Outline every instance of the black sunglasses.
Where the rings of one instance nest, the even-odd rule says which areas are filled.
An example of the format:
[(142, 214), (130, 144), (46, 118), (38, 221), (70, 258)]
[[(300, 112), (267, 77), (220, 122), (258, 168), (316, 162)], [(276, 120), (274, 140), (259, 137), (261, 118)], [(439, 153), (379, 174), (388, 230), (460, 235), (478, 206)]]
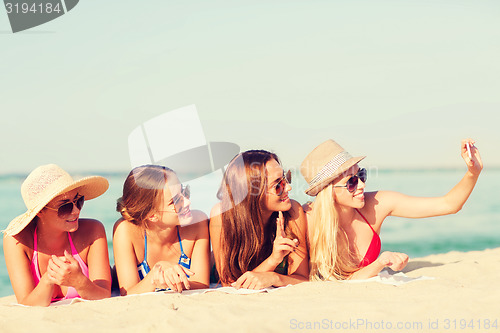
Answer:
[(284, 175), (278, 182), (274, 187), (275, 193), (277, 196), (281, 196), (283, 193), (287, 185), (287, 184), (291, 184), (291, 172), (289, 169)]
[(75, 205), (76, 205), (77, 209), (81, 210), (84, 204), (85, 199), (83, 195), (82, 195), (66, 203), (64, 203), (57, 208), (54, 208), (46, 206), (44, 207), (52, 210), (57, 211), (57, 213), (58, 217), (63, 218), (67, 218), (72, 212)]
[(355, 192), (357, 189), (358, 183), (360, 179), (363, 183), (366, 183), (367, 177), (367, 172), (365, 168), (360, 168), (362, 169), (359, 169), (356, 175), (354, 175), (348, 179), (346, 185), (340, 186), (332, 186), (334, 187), (338, 187), (347, 188), (347, 190), (351, 193)]

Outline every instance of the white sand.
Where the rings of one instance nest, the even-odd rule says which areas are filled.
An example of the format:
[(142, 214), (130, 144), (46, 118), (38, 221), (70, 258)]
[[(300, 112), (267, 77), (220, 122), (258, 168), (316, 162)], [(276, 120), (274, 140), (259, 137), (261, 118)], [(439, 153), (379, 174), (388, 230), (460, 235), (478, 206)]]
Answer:
[[(217, 292), (189, 296), (176, 294), (151, 294), (134, 297), (119, 297), (98, 301), (80, 302), (72, 305), (43, 308), (12, 305), (15, 300), (13, 296), (0, 298), (0, 332), (189, 332), (281, 332), (292, 331), (409, 332), (413, 331), (428, 332), (500, 332), (500, 248), (491, 250), (464, 253), (454, 252), (411, 260), (404, 272), (410, 277), (427, 276), (436, 278), (432, 280), (416, 281), (396, 287), (375, 282), (356, 283), (323, 282), (305, 283), (268, 293), (245, 295), (233, 295)], [(496, 319), (497, 328), (491, 327)]]

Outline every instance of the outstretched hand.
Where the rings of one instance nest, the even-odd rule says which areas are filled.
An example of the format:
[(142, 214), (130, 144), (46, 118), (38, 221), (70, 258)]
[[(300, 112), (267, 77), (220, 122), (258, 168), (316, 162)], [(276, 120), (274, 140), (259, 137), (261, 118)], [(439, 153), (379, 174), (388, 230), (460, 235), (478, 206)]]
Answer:
[(407, 264), (409, 259), (408, 255), (404, 254), (405, 253), (392, 252), (386, 251), (381, 254), (377, 260), (381, 264), (385, 267), (389, 267), (390, 268), (394, 271), (399, 271), (403, 269)]
[(298, 240), (296, 239), (290, 240), (292, 239), (287, 238), (284, 229), (284, 220), (282, 212), (280, 211), (277, 219), (276, 220), (276, 235), (275, 239), (273, 243), (273, 250), (271, 256), (277, 265), (283, 261), (283, 258), (291, 252), (295, 250), (298, 245)]
[(273, 286), (277, 283), (277, 277), (276, 273), (272, 272), (259, 272), (247, 271), (238, 278), (235, 282), (231, 283), (231, 286), (237, 289), (243, 288), (248, 289), (258, 290)]
[[(475, 141), (469, 138), (461, 141), (461, 155), (464, 160), (465, 161), (469, 171), (474, 175), (479, 175), (483, 167), (483, 164), (478, 150), (475, 145)], [(470, 156), (469, 154), (470, 151)]]

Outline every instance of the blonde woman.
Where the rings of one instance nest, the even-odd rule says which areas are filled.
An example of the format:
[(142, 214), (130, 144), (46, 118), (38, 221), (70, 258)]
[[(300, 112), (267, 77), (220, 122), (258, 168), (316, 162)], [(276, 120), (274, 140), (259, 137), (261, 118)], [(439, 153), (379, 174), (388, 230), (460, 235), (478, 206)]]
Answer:
[(365, 156), (353, 157), (334, 141), (329, 140), (316, 147), (304, 160), (301, 166), (301, 172), (309, 186), (305, 193), (316, 198), (314, 202), (304, 205), (308, 222), (308, 232), (310, 251), (310, 279), (315, 280), (352, 279), (363, 279), (377, 275), (385, 266), (395, 270), (402, 270), (409, 260), (406, 254), (394, 252), (385, 252), (380, 255), (381, 245), (379, 235), (382, 224), (387, 216), (395, 216), (407, 218), (420, 218), (452, 214), (460, 210), (473, 190), (483, 166), (479, 152), (471, 139), (461, 141), (461, 155), (467, 166), (466, 173), (459, 183), (444, 196), (431, 198), (414, 197), (395, 192), (386, 191), (364, 192), (367, 174), (365, 169), (360, 168), (358, 164)]
[(122, 197), (118, 199), (117, 210), (123, 217), (115, 223), (113, 238), (115, 264), (121, 295), (134, 294), (156, 291), (169, 288), (177, 293), (187, 289), (209, 288), (209, 241), (207, 216), (203, 212), (190, 209), (189, 190), (180, 183), (174, 171), (166, 167), (155, 165), (146, 165), (132, 169), (125, 181)]
[(96, 176), (88, 177), (76, 181), (66, 172), (57, 165), (51, 164), (38, 167), (23, 182), (21, 192), (28, 211), (12, 221), (5, 231), (3, 242), (6, 265), (15, 295), (19, 303), (26, 305), (48, 306), (52, 302), (71, 298), (99, 299), (111, 296), (111, 281), (106, 236), (104, 226), (97, 220), (80, 218), (80, 213), (85, 201), (98, 197), (108, 189), (108, 182), (105, 178)]

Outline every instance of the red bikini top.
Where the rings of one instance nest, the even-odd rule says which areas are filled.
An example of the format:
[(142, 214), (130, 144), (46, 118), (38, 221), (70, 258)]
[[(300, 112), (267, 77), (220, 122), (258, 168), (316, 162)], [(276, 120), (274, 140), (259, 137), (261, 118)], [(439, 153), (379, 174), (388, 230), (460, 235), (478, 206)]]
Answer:
[(365, 217), (356, 209), (356, 210), (359, 214), (365, 221), (373, 232), (373, 236), (370, 244), (364, 257), (360, 263), (358, 267), (361, 268), (366, 266), (370, 264), (375, 261), (378, 257), (380, 253), (381, 249), (381, 241), (379, 236), (372, 227)]

